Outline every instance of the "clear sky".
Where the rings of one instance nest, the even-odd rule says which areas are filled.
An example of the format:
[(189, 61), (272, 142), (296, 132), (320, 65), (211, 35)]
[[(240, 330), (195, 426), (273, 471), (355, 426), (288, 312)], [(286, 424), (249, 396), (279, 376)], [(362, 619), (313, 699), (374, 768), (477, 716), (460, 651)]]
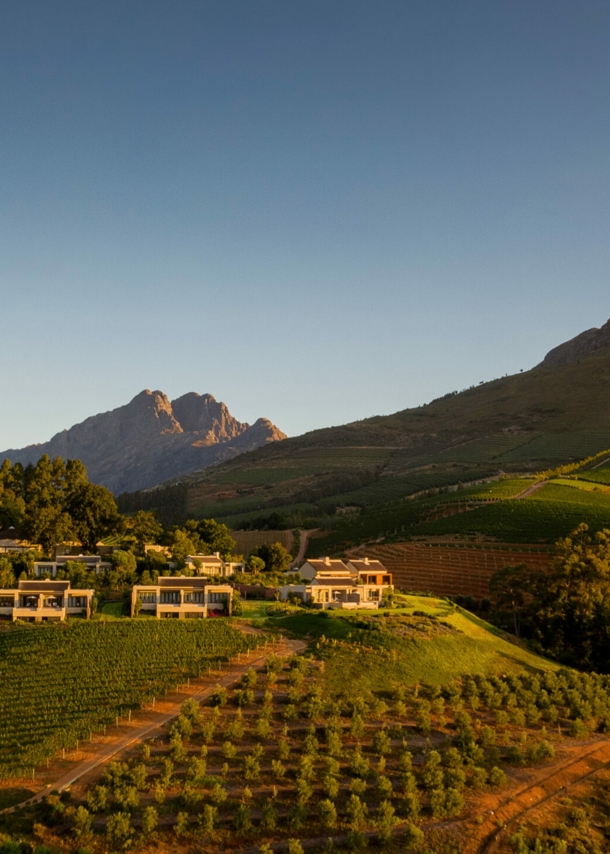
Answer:
[(243, 421), (266, 415), (289, 434), (407, 408), (450, 391), (534, 365), (553, 346), (610, 317), (610, 4), (605, 0), (99, 0), (5, 0), (0, 11), (0, 263), (3, 386), (0, 449), (42, 440), (88, 416), (124, 404), (144, 388), (161, 389), (172, 398), (191, 390), (212, 393)]

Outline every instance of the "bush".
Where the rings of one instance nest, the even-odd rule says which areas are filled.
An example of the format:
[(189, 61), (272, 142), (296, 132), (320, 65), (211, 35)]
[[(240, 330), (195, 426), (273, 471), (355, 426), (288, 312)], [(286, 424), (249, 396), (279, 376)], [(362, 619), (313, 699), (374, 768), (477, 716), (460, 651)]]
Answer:
[(318, 806), (318, 811), (321, 825), (326, 829), (333, 829), (337, 823), (337, 812), (334, 804), (329, 799), (321, 800)]
[(493, 766), (489, 773), (489, 784), (494, 787), (497, 788), (504, 786), (506, 784), (507, 778), (505, 773), (502, 769), (497, 766)]
[(157, 811), (154, 807), (150, 806), (145, 808), (143, 812), (141, 829), (144, 835), (149, 835), (155, 830), (158, 824), (158, 815)]

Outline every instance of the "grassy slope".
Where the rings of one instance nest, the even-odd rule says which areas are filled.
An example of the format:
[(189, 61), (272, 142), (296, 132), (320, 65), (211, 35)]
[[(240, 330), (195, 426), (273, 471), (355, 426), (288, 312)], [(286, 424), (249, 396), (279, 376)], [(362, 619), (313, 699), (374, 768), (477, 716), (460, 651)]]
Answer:
[[(434, 634), (435, 622), (430, 623), (432, 630), (430, 636), (400, 637), (389, 632), (380, 633), (357, 627), (353, 618), (328, 611), (329, 618), (322, 618), (316, 613), (306, 613), (274, 619), (269, 622), (298, 636), (315, 640), (324, 636), (341, 642), (336, 646), (324, 646), (317, 652), (326, 662), (326, 682), (330, 691), (336, 694), (346, 690), (363, 692), (389, 689), (394, 682), (441, 684), (463, 674), (502, 674), (523, 669), (539, 671), (557, 669), (556, 665), (504, 639), (501, 632), (483, 621), (438, 599), (405, 596), (409, 607), (388, 612), (392, 615), (412, 615), (414, 610), (429, 613), (456, 631)], [(369, 616), (371, 612), (360, 612)]]

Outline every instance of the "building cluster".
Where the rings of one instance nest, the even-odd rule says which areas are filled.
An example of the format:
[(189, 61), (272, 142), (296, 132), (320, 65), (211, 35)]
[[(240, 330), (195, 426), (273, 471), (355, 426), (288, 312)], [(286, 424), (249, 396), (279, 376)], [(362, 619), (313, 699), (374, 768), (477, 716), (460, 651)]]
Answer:
[[(189, 555), (186, 562), (190, 575), (160, 576), (154, 583), (133, 585), (131, 596), (131, 615), (146, 614), (159, 618), (204, 618), (232, 614), (233, 585), (219, 581), (246, 571), (245, 563), (224, 561), (218, 552), (212, 555)], [(374, 609), (379, 607), (392, 591), (392, 576), (379, 561), (367, 558), (344, 560), (327, 558), (307, 560), (299, 570), (302, 582), (283, 585), (276, 589), (276, 598), (282, 601), (299, 601), (321, 609)], [(99, 574), (112, 569), (112, 563), (100, 555), (57, 554), (54, 560), (39, 560), (34, 563), (35, 580), (20, 580), (17, 589), (0, 589), (0, 617), (40, 622), (44, 620), (63, 620), (68, 616), (91, 617), (94, 589), (72, 589), (70, 581), (56, 578), (69, 560), (81, 564), (89, 571)]]

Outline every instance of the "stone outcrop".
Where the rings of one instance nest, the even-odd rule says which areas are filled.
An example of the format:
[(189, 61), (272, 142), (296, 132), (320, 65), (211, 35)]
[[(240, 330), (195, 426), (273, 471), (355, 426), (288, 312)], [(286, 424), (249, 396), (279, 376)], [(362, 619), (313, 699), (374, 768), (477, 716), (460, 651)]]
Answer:
[(566, 342), (552, 349), (538, 367), (556, 367), (566, 364), (573, 363), (594, 353), (599, 350), (610, 347), (610, 320), (600, 328), (593, 328), (583, 332)]
[(104, 485), (117, 494), (153, 486), (162, 481), (206, 468), (267, 444), (284, 439), (285, 435), (267, 419), (261, 418), (251, 425), (237, 421), (223, 402), (218, 402), (209, 394), (188, 393), (171, 402), (163, 392), (144, 390), (126, 405), (105, 413), (96, 415), (56, 435), (48, 442), (0, 452), (0, 460), (7, 458), (13, 462), (34, 463), (46, 452), (51, 458), (80, 459), (86, 465), (91, 481)]

